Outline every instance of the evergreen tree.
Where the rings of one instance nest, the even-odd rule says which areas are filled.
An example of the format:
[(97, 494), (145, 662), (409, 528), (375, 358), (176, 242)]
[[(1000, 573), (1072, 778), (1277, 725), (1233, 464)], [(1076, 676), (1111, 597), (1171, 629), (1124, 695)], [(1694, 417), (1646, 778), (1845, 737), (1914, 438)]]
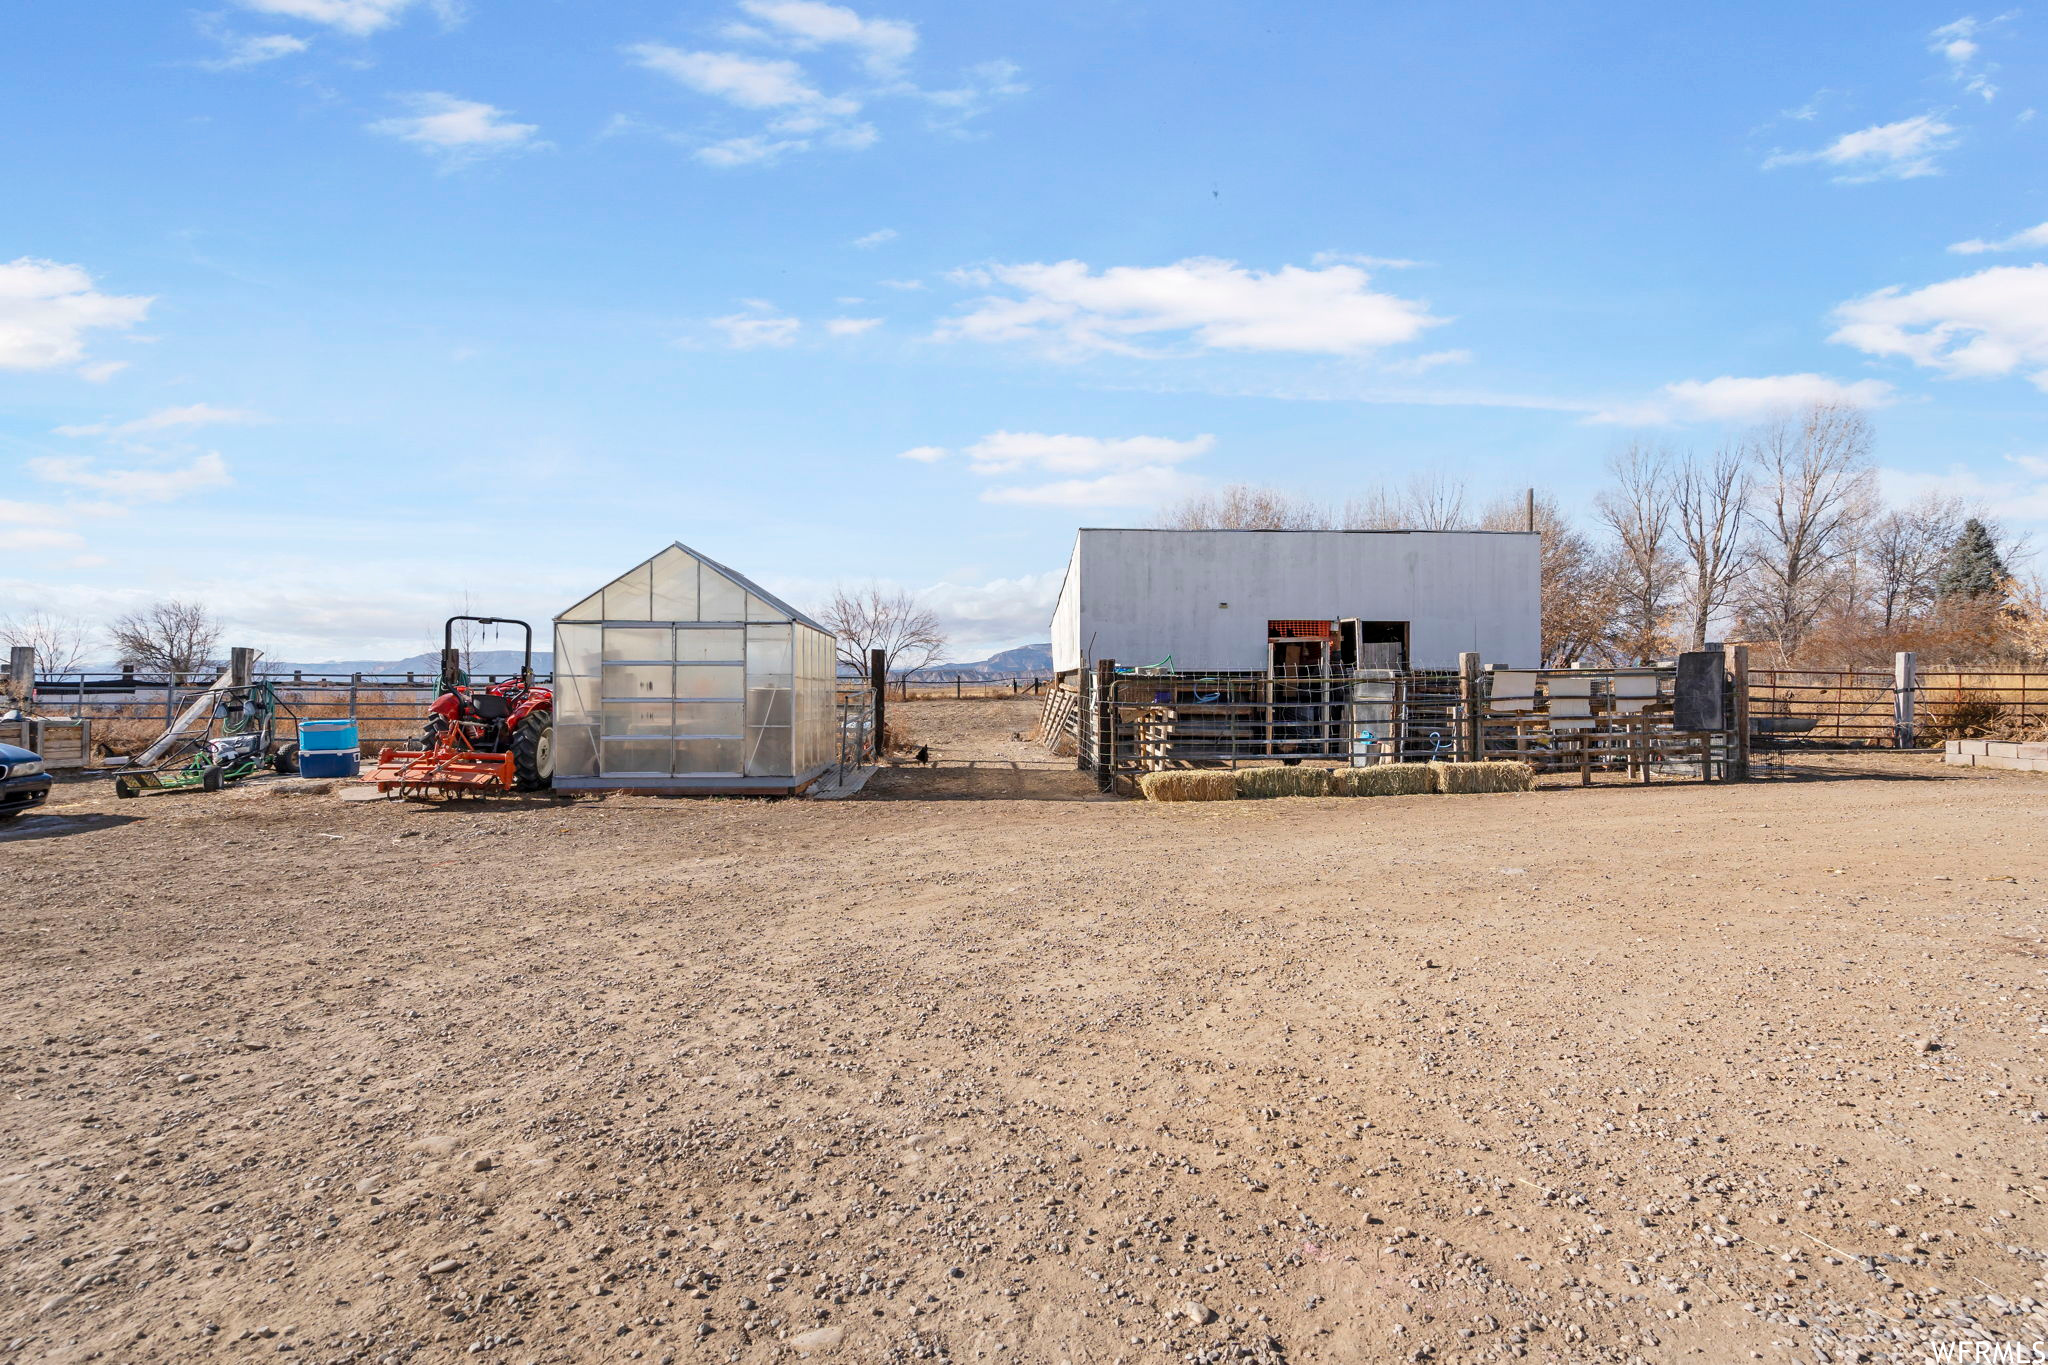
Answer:
[(1995, 538), (1981, 520), (1971, 517), (1944, 557), (1936, 578), (1936, 591), (1941, 598), (1965, 597), (1970, 599), (2003, 598), (2009, 581), (2008, 570), (1998, 550)]

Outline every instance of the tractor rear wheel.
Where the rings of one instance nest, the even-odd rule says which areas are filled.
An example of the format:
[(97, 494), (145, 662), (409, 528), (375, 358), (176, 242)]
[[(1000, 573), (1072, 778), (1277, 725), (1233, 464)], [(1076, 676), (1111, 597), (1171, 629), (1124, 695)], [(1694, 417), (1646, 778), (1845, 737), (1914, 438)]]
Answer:
[(552, 713), (548, 710), (533, 711), (519, 724), (511, 746), (518, 789), (522, 791), (542, 790), (551, 787), (553, 772), (552, 737)]

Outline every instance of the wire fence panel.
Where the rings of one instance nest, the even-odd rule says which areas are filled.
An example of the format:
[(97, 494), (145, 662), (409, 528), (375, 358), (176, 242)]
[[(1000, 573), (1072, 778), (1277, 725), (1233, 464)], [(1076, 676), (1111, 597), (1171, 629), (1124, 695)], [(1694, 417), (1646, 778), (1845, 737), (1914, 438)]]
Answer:
[(1518, 759), (1545, 773), (1576, 773), (1584, 783), (1600, 778), (1703, 780), (1721, 774), (1742, 755), (1731, 681), (1723, 674), (1720, 729), (1678, 732), (1674, 668), (1620, 670), (1366, 671), (1340, 677), (1319, 673), (1083, 673), (1077, 678), (1078, 762), (1108, 788), (1152, 771), (1268, 764), (1366, 765), (1483, 759)]

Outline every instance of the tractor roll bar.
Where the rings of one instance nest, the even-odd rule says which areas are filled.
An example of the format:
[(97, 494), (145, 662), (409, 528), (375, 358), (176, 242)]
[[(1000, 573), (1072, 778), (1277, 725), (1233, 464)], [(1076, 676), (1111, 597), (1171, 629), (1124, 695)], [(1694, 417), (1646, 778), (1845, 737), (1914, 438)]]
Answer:
[(457, 686), (457, 654), (453, 641), (453, 626), (460, 621), (468, 621), (480, 624), (510, 624), (520, 626), (524, 633), (524, 660), (521, 671), (521, 683), (530, 686), (532, 682), (532, 653), (533, 633), (531, 625), (524, 621), (511, 618), (500, 618), (461, 615), (448, 618), (444, 625), (444, 645), (442, 653), (442, 688), (447, 690)]

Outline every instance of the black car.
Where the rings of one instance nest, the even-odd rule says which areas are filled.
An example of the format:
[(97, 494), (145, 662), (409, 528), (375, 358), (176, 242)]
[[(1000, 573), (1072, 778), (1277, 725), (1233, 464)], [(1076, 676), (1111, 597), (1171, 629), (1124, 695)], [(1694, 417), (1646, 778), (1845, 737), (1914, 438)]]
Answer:
[(30, 750), (7, 744), (0, 744), (0, 821), (9, 820), (44, 802), (51, 791), (52, 783), (39, 756)]

